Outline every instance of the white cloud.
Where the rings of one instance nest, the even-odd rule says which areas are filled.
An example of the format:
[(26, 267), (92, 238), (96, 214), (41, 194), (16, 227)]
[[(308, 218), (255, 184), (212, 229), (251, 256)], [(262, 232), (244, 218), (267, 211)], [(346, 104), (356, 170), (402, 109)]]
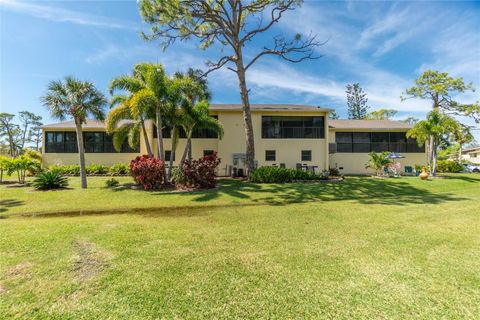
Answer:
[(22, 13), (35, 17), (57, 22), (66, 22), (74, 24), (90, 26), (111, 28), (120, 29), (127, 29), (136, 30), (138, 28), (131, 24), (127, 24), (104, 16), (94, 15), (84, 13), (57, 7), (36, 4), (11, 0), (0, 0), (0, 6), (4, 9)]

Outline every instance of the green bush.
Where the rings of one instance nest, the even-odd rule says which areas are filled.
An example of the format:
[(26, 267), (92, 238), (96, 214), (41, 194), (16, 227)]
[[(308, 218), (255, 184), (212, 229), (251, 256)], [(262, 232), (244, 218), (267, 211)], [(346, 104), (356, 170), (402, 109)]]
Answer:
[(329, 168), (329, 176), (341, 176), (341, 174), (338, 168)]
[(423, 165), (416, 164), (415, 163), (414, 168), (416, 172), (421, 172), (423, 167), (425, 166)]
[(449, 173), (456, 173), (460, 172), (464, 169), (462, 165), (454, 161), (448, 160), (438, 160), (437, 163), (437, 170), (438, 172)]
[(313, 180), (318, 179), (318, 175), (317, 177), (312, 171), (299, 170), (295, 169), (288, 169), (286, 170), (290, 170), (292, 175), (292, 180)]
[(308, 171), (276, 167), (261, 167), (253, 171), (250, 178), (252, 182), (259, 183), (286, 183), (294, 181), (303, 180), (315, 180), (321, 178), (310, 171)]
[(52, 165), (47, 169), (50, 171), (55, 171), (59, 172), (63, 175), (79, 176), (80, 174), (80, 166), (78, 165)]
[(86, 166), (86, 173), (90, 175), (94, 174), (103, 175), (101, 174), (106, 174), (109, 172), (109, 168), (107, 166), (103, 165), (92, 164)]
[(105, 183), (106, 187), (110, 188), (115, 187), (119, 185), (119, 181), (117, 179), (113, 178), (106, 180)]
[(109, 168), (109, 173), (112, 175), (125, 175), (129, 174), (129, 168), (128, 164), (120, 163), (114, 165)]
[(34, 188), (40, 190), (48, 190), (66, 188), (68, 185), (68, 179), (62, 175), (59, 171), (48, 171), (38, 174), (33, 182)]

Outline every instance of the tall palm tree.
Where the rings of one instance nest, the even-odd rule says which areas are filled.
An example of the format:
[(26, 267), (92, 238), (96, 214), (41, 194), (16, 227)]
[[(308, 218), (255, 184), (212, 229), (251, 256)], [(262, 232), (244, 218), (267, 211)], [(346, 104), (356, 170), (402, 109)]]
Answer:
[(407, 133), (407, 137), (411, 137), (416, 139), (419, 145), (423, 145), (427, 141), (429, 141), (430, 152), (431, 156), (429, 162), (433, 176), (436, 176), (437, 151), (441, 138), (458, 130), (459, 123), (453, 118), (435, 109), (428, 113), (426, 119), (419, 122), (410, 130)]
[(207, 100), (202, 100), (192, 107), (186, 107), (183, 111), (183, 115), (180, 120), (182, 128), (183, 128), (186, 134), (187, 141), (180, 164), (184, 163), (188, 154), (188, 161), (191, 162), (191, 154), (192, 144), (191, 140), (193, 131), (195, 128), (212, 130), (218, 134), (220, 139), (223, 137), (223, 128), (216, 118), (214, 118), (209, 115), (209, 106)]
[(72, 77), (65, 77), (63, 80), (53, 81), (48, 85), (47, 92), (41, 99), (43, 103), (50, 111), (52, 117), (62, 121), (69, 117), (73, 118), (75, 123), (79, 157), (81, 184), (81, 188), (87, 188), (87, 184), (85, 166), (84, 143), (83, 144), (82, 126), (86, 121), (87, 117), (92, 117), (99, 120), (104, 120), (104, 107), (107, 102), (106, 98), (100, 91), (96, 89), (93, 83), (86, 81), (82, 81)]

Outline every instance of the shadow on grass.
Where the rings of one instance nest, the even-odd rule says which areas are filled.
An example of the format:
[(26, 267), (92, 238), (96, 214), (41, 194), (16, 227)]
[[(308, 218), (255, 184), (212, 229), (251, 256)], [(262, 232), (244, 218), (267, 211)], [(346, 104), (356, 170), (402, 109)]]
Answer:
[(14, 199), (2, 199), (4, 200), (0, 200), (0, 213), (8, 210), (8, 208), (24, 205), (26, 203), (23, 201), (18, 200)]
[(466, 176), (465, 174), (461, 175), (454, 175), (456, 174), (448, 175), (443, 175), (439, 177), (450, 180), (460, 180), (473, 183), (473, 182), (480, 183), (480, 174), (476, 173), (472, 173), (471, 176)]
[(436, 193), (416, 187), (409, 183), (400, 180), (365, 178), (348, 178), (342, 183), (327, 183), (323, 182), (311, 183), (273, 184), (262, 185), (249, 183), (236, 180), (222, 180), (219, 188), (211, 190), (197, 191), (198, 196), (192, 200), (199, 202), (209, 201), (219, 197), (223, 194), (240, 199), (247, 199), (252, 197), (249, 193), (256, 193), (261, 195), (251, 200), (257, 204), (280, 205), (295, 203), (326, 201), (354, 201), (364, 204), (402, 205), (417, 204), (435, 204), (450, 201), (459, 201), (467, 199), (448, 193)]

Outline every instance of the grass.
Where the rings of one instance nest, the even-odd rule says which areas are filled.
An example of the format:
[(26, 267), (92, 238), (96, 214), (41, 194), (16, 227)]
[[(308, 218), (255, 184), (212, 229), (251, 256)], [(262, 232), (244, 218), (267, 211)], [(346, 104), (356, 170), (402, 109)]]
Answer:
[[(480, 312), (480, 222), (479, 214), (480, 174), (452, 175), (429, 181), (421, 181), (417, 178), (383, 179), (356, 177), (339, 184), (306, 184), (258, 185), (224, 179), (218, 189), (191, 193), (146, 192), (127, 189), (115, 191), (103, 188), (104, 178), (89, 178), (90, 190), (79, 190), (77, 179), (71, 179), (74, 189), (51, 192), (31, 192), (29, 188), (0, 188), (3, 210), (0, 225), (0, 318), (47, 319), (64, 319), (253, 318), (341, 318), (345, 319), (358, 318), (475, 318)], [(92, 214), (78, 215), (90, 209)]]

